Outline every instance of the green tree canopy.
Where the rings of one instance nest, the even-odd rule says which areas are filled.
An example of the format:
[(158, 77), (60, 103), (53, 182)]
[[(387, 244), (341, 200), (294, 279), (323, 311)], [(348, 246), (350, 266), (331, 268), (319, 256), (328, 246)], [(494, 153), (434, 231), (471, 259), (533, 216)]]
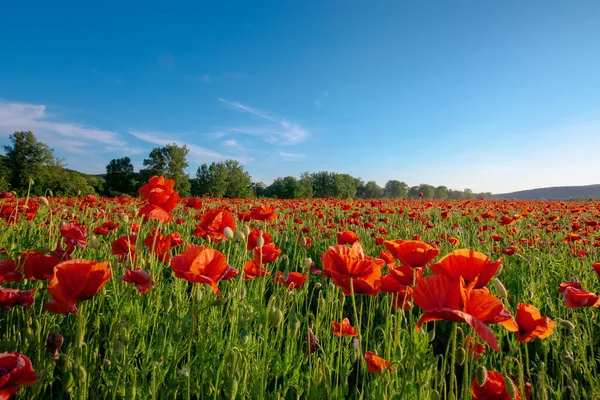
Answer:
[(148, 158), (143, 160), (143, 164), (146, 168), (140, 170), (140, 175), (142, 181), (146, 181), (151, 177), (155, 175), (160, 176), (164, 176), (176, 182), (176, 189), (181, 196), (189, 196), (191, 192), (191, 188), (189, 178), (184, 169), (189, 166), (186, 158), (189, 153), (189, 149), (186, 145), (180, 146), (176, 144), (169, 144), (163, 147), (155, 148), (151, 151)]
[(106, 167), (106, 175), (105, 177), (107, 188), (110, 194), (118, 195), (123, 194), (135, 195), (136, 191), (136, 185), (134, 168), (129, 157), (122, 157), (124, 158), (113, 159)]

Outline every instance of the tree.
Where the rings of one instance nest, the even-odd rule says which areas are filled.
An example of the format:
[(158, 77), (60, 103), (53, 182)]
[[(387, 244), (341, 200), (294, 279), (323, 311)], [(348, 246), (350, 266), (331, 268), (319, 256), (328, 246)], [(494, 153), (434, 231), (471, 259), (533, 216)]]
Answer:
[(314, 179), (312, 175), (308, 172), (305, 172), (301, 174), (299, 182), (300, 190), (300, 197), (307, 198), (312, 198), (313, 196), (313, 189)]
[(186, 158), (189, 153), (189, 149), (186, 145), (180, 146), (176, 144), (169, 144), (160, 148), (154, 148), (150, 153), (148, 159), (144, 159), (143, 164), (147, 168), (140, 170), (140, 175), (142, 181), (146, 181), (151, 177), (155, 175), (173, 179), (176, 183), (176, 189), (180, 195), (185, 197), (190, 195), (190, 182), (188, 177), (184, 170), (189, 166)]
[(472, 190), (468, 188), (467, 188), (463, 190), (464, 196), (464, 198), (469, 199), (475, 198)]
[(437, 199), (442, 200), (448, 199), (449, 191), (448, 193), (448, 188), (445, 186), (439, 186), (435, 189), (434, 193), (434, 197)]
[(385, 197), (393, 199), (398, 199), (407, 197), (408, 191), (408, 186), (406, 183), (396, 180), (389, 180), (385, 185), (384, 189)]
[(194, 195), (202, 195), (209, 194), (215, 197), (244, 198), (250, 197), (254, 195), (254, 186), (251, 178), (248, 172), (244, 171), (243, 167), (237, 160), (227, 160), (224, 162), (213, 162), (209, 167), (205, 164), (198, 168), (195, 178), (192, 183)]
[[(3, 146), (6, 155), (3, 159), (4, 167), (9, 170), (8, 177), (8, 182), (12, 189), (22, 193), (26, 192), (31, 181), (35, 181), (46, 166), (60, 166), (60, 161), (55, 159), (52, 149), (44, 143), (37, 140), (35, 136), (30, 130), (26, 132), (15, 132), (9, 136), (9, 141), (13, 144)], [(37, 194), (42, 194), (44, 189), (42, 188), (42, 193), (34, 193)]]
[(420, 198), (419, 197), (419, 186), (414, 186), (410, 187), (407, 193), (408, 197), (412, 199)]
[(433, 198), (435, 189), (434, 186), (427, 184), (423, 184), (419, 185), (419, 194), (423, 193), (422, 194), (423, 199), (429, 199)]
[(374, 181), (370, 181), (363, 185), (361, 189), (362, 189), (359, 197), (367, 199), (377, 199), (382, 198), (384, 194), (384, 190)]
[(118, 195), (123, 194), (135, 195), (136, 190), (135, 189), (136, 186), (134, 168), (129, 157), (122, 157), (124, 158), (114, 159), (106, 166), (106, 174), (105, 178), (108, 190), (109, 193)]

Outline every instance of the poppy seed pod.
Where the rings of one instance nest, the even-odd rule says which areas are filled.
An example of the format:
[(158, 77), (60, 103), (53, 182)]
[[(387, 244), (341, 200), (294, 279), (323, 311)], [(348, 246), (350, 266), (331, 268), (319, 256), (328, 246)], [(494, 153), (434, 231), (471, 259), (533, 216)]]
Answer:
[(230, 240), (233, 239), (234, 235), (233, 231), (228, 225), (226, 228), (225, 226), (223, 233), (226, 238)]
[(124, 213), (120, 213), (118, 216), (121, 221), (126, 224), (130, 223), (129, 222), (129, 218), (128, 214)]

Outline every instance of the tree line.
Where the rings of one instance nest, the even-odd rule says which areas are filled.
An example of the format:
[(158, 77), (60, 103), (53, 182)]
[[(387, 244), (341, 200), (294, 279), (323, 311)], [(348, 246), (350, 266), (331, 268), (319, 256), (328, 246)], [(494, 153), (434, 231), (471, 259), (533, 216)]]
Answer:
[(57, 195), (97, 194), (106, 196), (137, 195), (137, 189), (155, 175), (162, 175), (175, 180), (177, 189), (182, 196), (207, 196), (231, 198), (267, 197), (287, 199), (303, 198), (372, 199), (401, 199), (405, 198), (442, 199), (488, 198), (492, 193), (473, 193), (471, 189), (455, 190), (442, 186), (435, 187), (427, 184), (409, 187), (406, 183), (398, 180), (389, 180), (382, 188), (374, 181), (365, 182), (361, 179), (350, 175), (326, 171), (302, 173), (299, 178), (289, 176), (277, 178), (268, 186), (261, 182), (253, 182), (250, 175), (237, 160), (228, 160), (201, 165), (192, 178), (184, 170), (190, 166), (187, 160), (189, 148), (184, 145), (171, 144), (153, 149), (143, 163), (143, 168), (136, 172), (129, 157), (116, 158), (110, 161), (103, 176), (89, 175), (66, 169), (50, 147), (36, 139), (34, 133), (30, 132), (16, 132), (9, 136), (10, 145), (4, 146), (5, 156), (0, 159), (0, 190), (11, 190), (21, 194), (44, 195), (48, 189)]

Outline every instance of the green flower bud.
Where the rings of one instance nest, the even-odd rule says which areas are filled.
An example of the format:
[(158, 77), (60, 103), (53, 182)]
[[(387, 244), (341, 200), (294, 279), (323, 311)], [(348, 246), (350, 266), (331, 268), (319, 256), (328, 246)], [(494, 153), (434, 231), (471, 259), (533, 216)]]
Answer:
[(455, 359), (457, 364), (459, 365), (463, 365), (464, 362), (466, 357), (466, 352), (464, 348), (462, 347), (461, 347), (456, 350)]
[(64, 373), (62, 381), (63, 389), (65, 391), (69, 393), (73, 390), (74, 383), (74, 379), (73, 375), (71, 371), (68, 371)]
[(246, 345), (249, 339), (249, 334), (247, 330), (245, 329), (241, 329), (240, 332), (239, 336), (239, 340), (241, 345), (244, 346)]
[(273, 306), (268, 316), (269, 321), (273, 326), (278, 327), (281, 323), (283, 319), (283, 315), (282, 311), (274, 307)]
[(233, 239), (234, 235), (233, 230), (229, 227), (225, 227), (224, 231), (223, 233), (226, 238), (230, 240)]
[(513, 382), (509, 377), (505, 377), (505, 385), (507, 394), (508, 394), (511, 399), (515, 399), (516, 397), (516, 388)]
[(487, 370), (483, 365), (479, 365), (476, 370), (475, 372), (475, 376), (480, 387), (484, 385), (486, 383), (487, 379)]
[(498, 293), (498, 296), (501, 298), (507, 298), (508, 296), (507, 290), (506, 289), (502, 283), (497, 277), (496, 279), (494, 279), (493, 283)]

